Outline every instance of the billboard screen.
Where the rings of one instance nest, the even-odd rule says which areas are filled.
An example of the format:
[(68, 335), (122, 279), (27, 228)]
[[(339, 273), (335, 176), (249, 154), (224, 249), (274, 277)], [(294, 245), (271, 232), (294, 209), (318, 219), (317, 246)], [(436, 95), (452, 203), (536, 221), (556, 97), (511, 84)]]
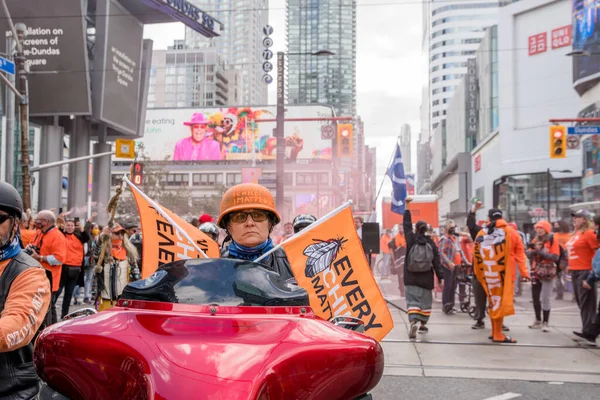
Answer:
[(590, 53), (589, 55), (577, 56), (573, 57), (573, 80), (575, 88), (579, 94), (584, 93), (600, 76), (600, 0), (573, 0), (572, 16), (573, 28), (573, 50), (586, 51)]
[[(147, 109), (144, 137), (137, 141), (143, 143), (144, 155), (151, 160), (196, 161), (237, 160), (274, 160), (276, 156), (276, 140), (273, 135), (276, 106), (259, 107), (184, 109)], [(331, 159), (331, 140), (321, 139), (321, 125), (327, 121), (285, 121), (285, 138), (286, 160)], [(286, 119), (299, 118), (320, 118), (332, 116), (330, 108), (321, 106), (287, 106)], [(259, 120), (272, 120), (265, 123)]]
[(140, 91), (143, 33), (143, 25), (121, 5), (115, 0), (102, 0), (97, 3), (99, 8), (98, 19), (96, 35), (97, 45), (95, 49), (98, 73), (94, 80), (94, 116), (118, 130), (127, 134), (134, 135), (138, 134), (139, 114), (139, 95)]
[[(29, 111), (31, 116), (80, 115), (91, 115), (90, 86), (89, 82), (85, 16), (88, 10), (83, 7), (84, 0), (54, 0), (50, 1), (28, 0), (5, 0), (14, 23), (25, 23), (27, 27), (27, 35), (23, 41), (23, 49), (27, 64), (31, 72), (28, 77), (29, 93)], [(7, 19), (3, 15), (0, 19), (0, 30), (6, 37), (12, 35)], [(0, 41), (0, 52), (6, 54), (6, 41), (3, 37)]]

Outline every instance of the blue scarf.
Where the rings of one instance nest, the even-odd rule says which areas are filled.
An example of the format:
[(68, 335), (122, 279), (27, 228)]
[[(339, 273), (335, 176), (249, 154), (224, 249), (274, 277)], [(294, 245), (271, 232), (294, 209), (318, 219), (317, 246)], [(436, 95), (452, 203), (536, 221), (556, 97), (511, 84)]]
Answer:
[(269, 238), (264, 242), (257, 246), (253, 247), (249, 247), (243, 246), (232, 241), (229, 247), (229, 254), (231, 258), (245, 260), (250, 261), (254, 261), (262, 255), (270, 250), (274, 247), (272, 240)]
[(20, 240), (18, 235), (16, 235), (12, 242), (8, 245), (0, 249), (0, 261), (4, 261), (12, 258), (18, 255), (21, 251)]

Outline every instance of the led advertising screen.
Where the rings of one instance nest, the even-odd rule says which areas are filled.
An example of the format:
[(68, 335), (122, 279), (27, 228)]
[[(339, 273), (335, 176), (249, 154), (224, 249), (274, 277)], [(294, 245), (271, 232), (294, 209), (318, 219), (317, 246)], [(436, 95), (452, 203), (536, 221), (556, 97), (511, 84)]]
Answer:
[[(188, 109), (147, 109), (144, 137), (136, 142), (143, 143), (143, 154), (151, 160), (191, 161), (242, 160), (274, 160), (276, 156), (276, 140), (274, 136), (276, 106), (255, 107)], [(327, 121), (285, 121), (285, 142), (286, 160), (331, 159), (332, 140), (321, 139), (321, 125), (331, 123)], [(286, 119), (313, 118), (328, 118), (332, 116), (330, 108), (321, 106), (287, 106)]]
[[(23, 50), (30, 72), (28, 76), (29, 94), (29, 111), (31, 116), (82, 115), (91, 115), (91, 105), (85, 17), (87, 13), (83, 0), (54, 0), (50, 1), (30, 0), (5, 0), (15, 24), (23, 23), (27, 26), (26, 36), (23, 40)], [(0, 41), (0, 53), (7, 54), (5, 37), (12, 35), (7, 19), (3, 14), (0, 20), (0, 31), (4, 35)]]
[(575, 89), (581, 94), (591, 87), (600, 77), (600, 0), (573, 0), (573, 51), (583, 51), (584, 54), (573, 57), (573, 80)]
[(94, 116), (101, 121), (126, 134), (134, 135), (138, 134), (139, 114), (139, 95), (140, 91), (143, 35), (143, 24), (115, 0), (99, 0), (97, 4), (98, 10), (96, 37), (95, 55), (96, 65), (94, 76)]

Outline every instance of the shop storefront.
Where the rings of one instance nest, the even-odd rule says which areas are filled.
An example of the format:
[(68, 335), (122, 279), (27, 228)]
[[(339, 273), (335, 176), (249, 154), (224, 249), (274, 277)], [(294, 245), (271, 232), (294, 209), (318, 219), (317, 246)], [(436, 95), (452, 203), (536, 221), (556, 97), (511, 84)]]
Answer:
[(504, 211), (506, 220), (517, 223), (522, 230), (528, 233), (532, 232), (534, 224), (543, 219), (548, 219), (548, 199), (550, 206), (550, 220), (570, 219), (570, 205), (583, 201), (580, 178), (573, 178), (555, 179), (546, 172), (540, 173), (518, 175), (502, 177), (494, 183), (494, 202)]

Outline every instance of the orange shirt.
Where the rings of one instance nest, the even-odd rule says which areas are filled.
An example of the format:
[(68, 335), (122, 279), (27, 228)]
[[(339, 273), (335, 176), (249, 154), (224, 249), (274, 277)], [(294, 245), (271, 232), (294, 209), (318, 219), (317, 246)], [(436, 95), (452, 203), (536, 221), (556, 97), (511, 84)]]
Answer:
[(473, 261), (473, 253), (474, 245), (473, 241), (472, 241), (467, 238), (463, 237), (460, 241), (460, 245), (464, 255), (468, 262), (468, 263), (472, 263)]
[(400, 234), (400, 233), (395, 236), (395, 241), (396, 247), (406, 247), (406, 240), (404, 234)]
[[(554, 239), (551, 244), (549, 240), (544, 243), (544, 246), (546, 250), (549, 254), (553, 254), (557, 256), (560, 256), (560, 251), (558, 239)], [(533, 257), (532, 262), (532, 267), (535, 271), (536, 266), (537, 268), (537, 264), (538, 258), (537, 257)], [(532, 243), (534, 244), (538, 242), (538, 238), (537, 237), (533, 239)]]
[(593, 230), (590, 229), (583, 232), (579, 231), (574, 232), (566, 246), (569, 256), (568, 266), (569, 270), (592, 270), (592, 259), (598, 247), (598, 241)]
[(58, 291), (60, 284), (60, 280), (62, 265), (65, 261), (66, 257), (66, 246), (65, 237), (59, 229), (55, 227), (45, 233), (39, 231), (32, 243), (41, 249), (39, 253), (42, 256), (54, 256), (61, 264), (55, 265), (51, 265), (46, 262), (39, 263), (52, 274), (52, 292)]
[(20, 231), (21, 235), (21, 239), (23, 244), (23, 247), (27, 247), (34, 239), (37, 233), (37, 231), (36, 230), (22, 229)]
[(80, 240), (73, 234), (64, 234), (66, 246), (66, 255), (65, 259), (64, 264), (71, 266), (80, 266), (83, 264), (84, 254), (84, 247)]
[(558, 244), (562, 246), (564, 248), (566, 248), (566, 245), (569, 240), (571, 236), (571, 233), (555, 233), (553, 234), (556, 241), (558, 241)]
[[(30, 343), (43, 321), (50, 304), (51, 293), (48, 280), (43, 269), (39, 268), (29, 268), (14, 279), (7, 297), (4, 309), (0, 316), (0, 352), (9, 352), (25, 346)], [(4, 271), (10, 260), (0, 261), (0, 276)]]
[(386, 234), (383, 234), (380, 240), (380, 250), (382, 254), (390, 254), (389, 243), (391, 241), (391, 237)]

